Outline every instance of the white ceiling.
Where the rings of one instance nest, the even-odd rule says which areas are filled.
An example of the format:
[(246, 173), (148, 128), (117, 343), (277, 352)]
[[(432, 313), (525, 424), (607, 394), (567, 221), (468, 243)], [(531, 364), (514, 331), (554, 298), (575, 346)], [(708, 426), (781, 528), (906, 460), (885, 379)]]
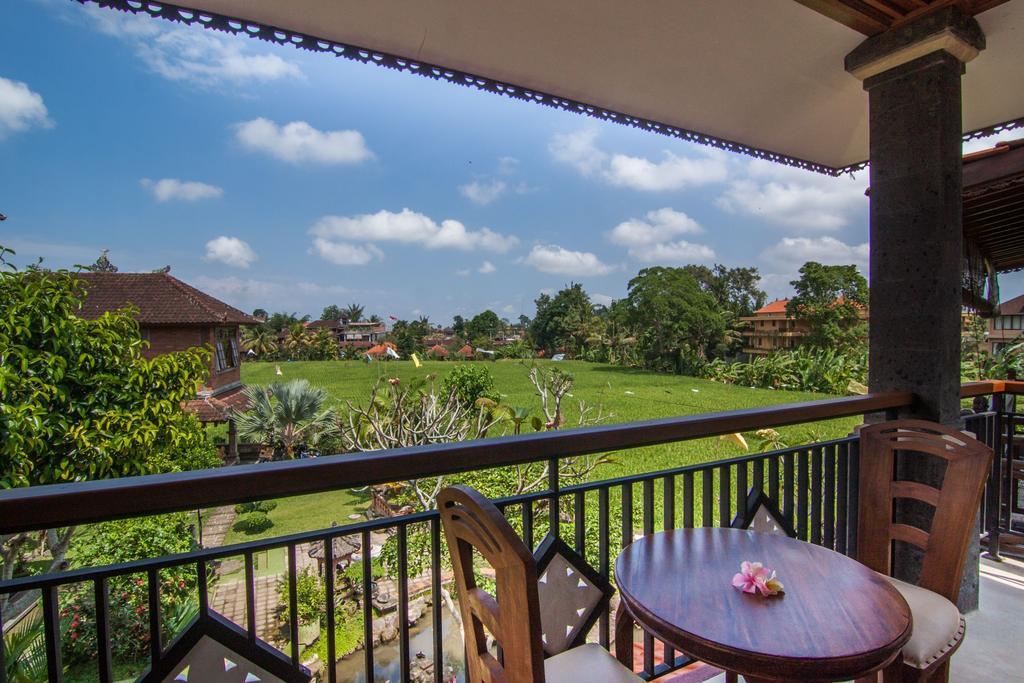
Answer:
[[(843, 57), (865, 37), (791, 0), (644, 0), (640, 2), (613, 0), (422, 0), (415, 2), (386, 0), (179, 0), (183, 5), (450, 68), (836, 168), (862, 162), (868, 157), (867, 98), (859, 82), (843, 70)], [(1013, 0), (977, 17), (988, 39), (988, 48), (968, 66), (964, 82), (964, 132), (1024, 117), (1024, 0)]]

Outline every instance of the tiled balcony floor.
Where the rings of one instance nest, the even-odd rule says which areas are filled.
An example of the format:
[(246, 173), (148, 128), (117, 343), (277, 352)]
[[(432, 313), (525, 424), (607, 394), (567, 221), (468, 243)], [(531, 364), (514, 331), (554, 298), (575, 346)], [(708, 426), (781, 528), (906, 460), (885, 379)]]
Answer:
[(967, 630), (965, 640), (959, 651), (952, 658), (951, 681), (968, 683), (981, 682), (1024, 681), (1024, 561), (1007, 557), (999, 564), (983, 558), (981, 568), (980, 609), (967, 615)]

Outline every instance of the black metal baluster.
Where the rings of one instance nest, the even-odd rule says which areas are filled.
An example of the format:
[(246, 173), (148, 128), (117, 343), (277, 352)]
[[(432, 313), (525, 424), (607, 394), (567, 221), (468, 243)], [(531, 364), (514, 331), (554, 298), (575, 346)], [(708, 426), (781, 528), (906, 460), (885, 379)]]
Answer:
[(432, 626), (434, 669), (434, 677), (435, 683), (444, 683), (443, 676), (444, 667), (443, 648), (443, 633), (441, 579), (441, 534), (439, 517), (435, 517), (430, 520), (431, 546), (431, 584), (432, 606)]
[[(97, 654), (98, 677), (101, 683), (110, 683), (113, 679), (113, 673), (109, 618), (109, 585), (106, 576), (94, 580), (94, 594), (96, 617)], [(3, 662), (2, 652), (0, 654), (0, 662)]]
[(532, 501), (527, 501), (522, 504), (523, 528), (524, 542), (532, 551), (534, 548), (534, 513)]
[(162, 643), (160, 605), (159, 574), (158, 569), (149, 569), (147, 575), (148, 599), (151, 667), (156, 668), (162, 654)]
[(731, 524), (731, 501), (732, 495), (731, 478), (731, 470), (729, 466), (717, 468), (719, 479), (719, 527), (729, 527)]
[(763, 457), (753, 461), (752, 469), (753, 475), (753, 488), (757, 490), (765, 491), (768, 495), (772, 495), (766, 491), (766, 490), (764, 478), (764, 461)]
[[(602, 486), (598, 491), (598, 527), (599, 546), (598, 551), (599, 573), (605, 577), (610, 577), (609, 526), (609, 490), (607, 486)], [(599, 641), (602, 647), (607, 649), (610, 644), (610, 620), (607, 608), (599, 617)]]
[[(675, 528), (675, 478), (672, 474), (663, 478), (663, 528), (667, 531)], [(667, 643), (663, 642), (663, 659), (666, 665), (671, 667), (674, 663), (675, 659), (675, 653), (673, 648)]]
[(797, 524), (795, 528), (800, 539), (805, 541), (809, 540), (809, 530), (808, 526), (809, 518), (808, 502), (809, 492), (809, 453), (805, 450), (800, 450), (797, 455), (798, 468), (797, 473), (798, 480), (796, 492), (797, 500)]
[(41, 588), (43, 607), (43, 612), (48, 678), (50, 682), (62, 683), (63, 679), (62, 648), (60, 628), (58, 589), (54, 586)]
[(748, 490), (748, 478), (747, 463), (743, 462), (736, 465), (737, 482), (735, 500), (736, 498), (735, 508), (737, 515), (746, 509), (746, 501)]
[(244, 553), (245, 583), (246, 619), (249, 643), (254, 643), (256, 639), (256, 614), (255, 591), (254, 562), (253, 554), (250, 552)]
[(549, 525), (550, 533), (556, 537), (560, 537), (560, 525), (559, 492), (560, 487), (559, 476), (559, 462), (558, 458), (550, 458), (548, 466), (548, 486), (550, 494), (549, 503)]
[(714, 525), (713, 511), (714, 501), (713, 479), (714, 473), (711, 468), (702, 470), (702, 514), (701, 527), (709, 527)]
[[(644, 537), (653, 534), (654, 524), (654, 479), (643, 479), (642, 486), (642, 527)], [(654, 662), (655, 648), (653, 636), (645, 630), (643, 634), (643, 659), (644, 673), (652, 677), (654, 673)]]
[(780, 456), (776, 455), (770, 458), (768, 462), (768, 481), (765, 487), (766, 493), (778, 507), (780, 500), (779, 496), (780, 478)]
[(835, 550), (835, 520), (836, 498), (835, 472), (836, 462), (836, 448), (834, 444), (827, 447), (824, 452), (824, 492), (823, 496), (824, 514), (824, 546)]
[(399, 603), (398, 607), (400, 670), (400, 680), (404, 683), (410, 683), (410, 655), (408, 613), (409, 609), (408, 576), (408, 555), (407, 540), (408, 526), (402, 523), (398, 528), (397, 544), (398, 564), (398, 593)]
[(197, 588), (199, 603), (199, 614), (200, 618), (204, 618), (208, 615), (209, 607), (208, 576), (208, 568), (205, 560), (200, 559), (197, 563)]
[(836, 505), (837, 512), (835, 546), (836, 551), (847, 555), (848, 521), (848, 443), (840, 443), (837, 448), (837, 471), (836, 494), (837, 498)]
[(2, 612), (0, 612), (0, 683), (7, 683), (6, 665), (5, 642), (3, 635), (5, 631)]
[(324, 554), (325, 588), (327, 631), (327, 654), (328, 662), (324, 663), (327, 668), (329, 683), (337, 683), (336, 663), (337, 656), (335, 638), (336, 624), (334, 591), (335, 587), (335, 565), (333, 551), (333, 537), (323, 539), (324, 547)]
[(295, 544), (288, 544), (287, 549), (288, 573), (289, 634), (290, 642), (290, 654), (293, 664), (298, 664), (300, 655), (299, 644), (299, 626), (297, 602), (297, 576), (298, 572), (296, 548)]
[(695, 504), (694, 495), (694, 477), (693, 472), (689, 471), (683, 473), (683, 524), (684, 528), (693, 528), (694, 524), (694, 508)]
[(822, 505), (823, 455), (821, 447), (814, 447), (811, 452), (811, 486), (810, 509), (811, 518), (810, 525), (810, 543), (821, 545)]
[(849, 444), (848, 461), (848, 529), (847, 554), (852, 557), (857, 557), (859, 513), (859, 441), (854, 441)]
[(791, 527), (795, 529), (794, 500), (794, 494), (795, 458), (794, 454), (791, 450), (783, 455), (783, 513)]
[(364, 631), (364, 657), (366, 681), (374, 681), (373, 618), (372, 597), (372, 552), (371, 535), (369, 530), (362, 530), (362, 576)]
[(621, 488), (622, 505), (621, 534), (621, 549), (627, 547), (633, 540), (633, 500), (632, 484), (626, 483)]
[(585, 542), (586, 529), (585, 520), (585, 492), (579, 491), (574, 494), (574, 515), (575, 549), (584, 559), (586, 555)]
[(642, 484), (642, 516), (643, 532), (644, 536), (652, 534), (654, 527), (654, 483), (653, 479), (645, 479)]

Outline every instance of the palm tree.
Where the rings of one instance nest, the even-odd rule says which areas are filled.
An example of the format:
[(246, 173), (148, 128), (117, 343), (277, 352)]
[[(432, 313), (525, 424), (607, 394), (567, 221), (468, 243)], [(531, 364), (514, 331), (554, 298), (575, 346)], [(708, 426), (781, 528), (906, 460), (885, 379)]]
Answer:
[(303, 358), (306, 350), (310, 345), (312, 340), (312, 336), (308, 334), (304, 326), (300, 323), (295, 323), (290, 327), (287, 335), (284, 340), (284, 348), (292, 359), (299, 359)]
[(301, 379), (283, 383), (274, 383), (266, 387), (251, 384), (244, 389), (250, 405), (248, 410), (234, 415), (240, 437), (254, 439), (269, 446), (281, 445), (288, 459), (294, 458), (294, 448), (301, 443), (316, 444), (320, 438), (336, 428), (334, 410), (323, 408), (328, 394), (322, 389), (311, 386), (307, 380)]
[(364, 313), (364, 307), (356, 303), (352, 303), (341, 309), (341, 318), (350, 322), (360, 322)]
[(244, 349), (253, 351), (259, 357), (271, 355), (278, 350), (276, 335), (272, 329), (261, 325), (247, 328), (243, 332), (243, 336), (242, 341)]

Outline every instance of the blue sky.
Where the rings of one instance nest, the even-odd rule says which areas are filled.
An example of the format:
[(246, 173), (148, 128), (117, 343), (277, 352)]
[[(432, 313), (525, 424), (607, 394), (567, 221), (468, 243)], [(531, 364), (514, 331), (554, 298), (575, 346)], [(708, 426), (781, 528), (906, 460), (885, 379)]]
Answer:
[[(147, 271), (170, 264), (173, 274), (247, 311), (257, 307), (317, 314), (325, 304), (359, 302), (382, 316), (428, 315), (437, 323), (490, 308), (504, 317), (533, 316), (535, 296), (579, 280), (598, 302), (624, 296), (629, 279), (646, 265), (712, 264), (757, 265), (770, 296), (785, 296), (799, 266), (807, 259), (867, 266), (867, 176), (829, 178), (477, 91), (292, 48), (79, 5), (68, 0), (9, 0), (0, 6), (0, 173), (0, 243), (17, 250), (21, 263), (41, 257), (52, 267), (92, 262), (104, 247), (122, 271)], [(1004, 298), (1024, 292), (1024, 278), (1008, 276), (1002, 283)]]

